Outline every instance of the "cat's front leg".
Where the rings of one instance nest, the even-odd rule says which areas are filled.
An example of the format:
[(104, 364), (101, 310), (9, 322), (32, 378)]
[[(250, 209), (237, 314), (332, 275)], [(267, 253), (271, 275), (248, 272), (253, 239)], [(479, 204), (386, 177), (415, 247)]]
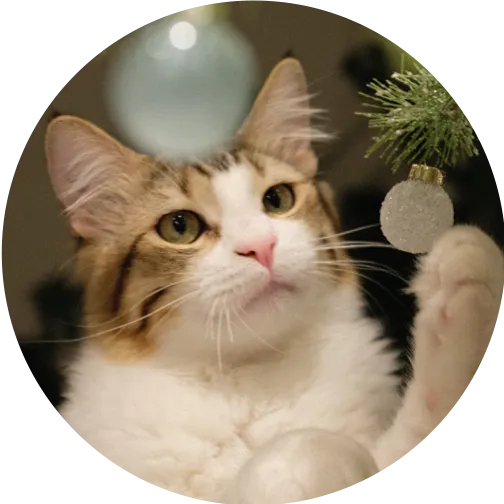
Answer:
[(361, 445), (344, 435), (315, 429), (291, 431), (260, 449), (240, 471), (224, 500), (225, 504), (285, 504), (309, 499), (332, 493), (364, 480), (377, 472), (377, 467), (370, 454)]
[(406, 392), (403, 404), (392, 427), (380, 440), (374, 451), (380, 469), (389, 465), (413, 448), (433, 430), (449, 412), (461, 396), (477, 370), (489, 343), (496, 321), (500, 305), (504, 280), (504, 262), (502, 253), (493, 241), (479, 229), (467, 226), (457, 226), (446, 233), (437, 243), (430, 254), (423, 258), (418, 274), (412, 285), (412, 291), (416, 294), (419, 310), (413, 329), (414, 347), (413, 362), (413, 378)]

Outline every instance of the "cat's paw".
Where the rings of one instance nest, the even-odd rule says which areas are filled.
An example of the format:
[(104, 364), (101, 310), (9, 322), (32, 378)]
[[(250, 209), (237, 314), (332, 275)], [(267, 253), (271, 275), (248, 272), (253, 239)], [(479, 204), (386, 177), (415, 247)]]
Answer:
[(286, 434), (257, 452), (251, 460), (243, 467), (224, 500), (225, 504), (284, 504), (301, 501), (329, 494), (357, 483), (369, 477), (378, 471), (375, 463), (370, 454), (359, 444), (346, 436), (319, 430), (301, 430)]
[[(452, 333), (452, 329), (461, 326), (461, 321), (477, 330), (477, 323), (487, 326), (486, 319), (496, 320), (504, 283), (504, 256), (493, 240), (479, 229), (469, 226), (456, 226), (447, 232), (435, 245), (430, 254), (423, 258), (419, 272), (411, 287), (417, 296), (420, 310), (419, 320), (436, 333), (441, 340)], [(480, 331), (480, 338), (489, 339), (488, 331)]]
[(423, 258), (418, 275), (411, 287), (417, 296), (419, 308), (414, 327), (414, 356), (413, 363), (415, 380), (423, 392), (434, 423), (438, 423), (456, 403), (471, 380), (481, 361), (491, 338), (499, 310), (504, 281), (504, 257), (497, 245), (479, 229), (468, 226), (457, 226), (446, 233), (435, 245), (430, 254)]
[(429, 303), (433, 297), (442, 292), (446, 294), (451, 293), (462, 285), (479, 284), (488, 288), (493, 296), (500, 298), (504, 281), (504, 265), (503, 254), (492, 239), (478, 228), (470, 226), (455, 226), (443, 235), (435, 244), (431, 252), (421, 260), (419, 274), (413, 282), (412, 289), (416, 294), (421, 304), (425, 302)]

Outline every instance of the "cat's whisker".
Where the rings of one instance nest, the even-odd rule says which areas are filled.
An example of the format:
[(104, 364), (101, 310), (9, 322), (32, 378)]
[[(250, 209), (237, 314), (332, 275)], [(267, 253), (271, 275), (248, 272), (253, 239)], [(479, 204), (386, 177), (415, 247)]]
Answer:
[[(348, 259), (342, 259), (337, 261), (348, 262), (350, 262), (354, 264), (373, 265), (380, 267), (388, 267), (376, 261), (369, 260), (365, 260), (350, 258)], [(393, 268), (388, 268), (394, 271)]]
[(346, 260), (321, 260), (323, 261), (317, 260), (319, 261), (314, 261), (314, 264), (319, 265), (327, 265), (342, 266), (342, 267), (350, 265), (363, 270), (380, 272), (389, 274), (400, 280), (406, 284), (409, 282), (395, 270), (386, 266), (381, 265), (372, 261)]
[(322, 236), (314, 238), (309, 242), (318, 242), (330, 239), (335, 239), (349, 235), (355, 233), (380, 226), (380, 223), (375, 223), (366, 225), (351, 229), (341, 232)]
[[(342, 282), (351, 283), (349, 279), (339, 276), (332, 274), (329, 272), (317, 270), (313, 274), (322, 278), (327, 279), (334, 281), (338, 281)], [(370, 293), (367, 289), (360, 284), (358, 284), (358, 288), (362, 291), (374, 301), (381, 311), (382, 315), (385, 315), (385, 312), (382, 306), (378, 301), (375, 296)], [(343, 272), (346, 270), (338, 270)]]
[(165, 319), (167, 317), (171, 314), (173, 310), (181, 306), (186, 300), (181, 302), (170, 307), (167, 311), (167, 312), (161, 315), (158, 321), (153, 324), (149, 331), (149, 332), (153, 332), (156, 327), (162, 323)]
[[(398, 250), (391, 245), (381, 242), (355, 241), (342, 241), (313, 247), (312, 251), (313, 250), (317, 252), (322, 251), (327, 251), (332, 250), (334, 251), (347, 250), (377, 248), (384, 248), (392, 250)], [(306, 251), (300, 251), (296, 250), (296, 243), (291, 244), (292, 249), (292, 255), (297, 256), (306, 254)], [(306, 245), (306, 242), (300, 242), (299, 245)]]
[(230, 310), (228, 306), (226, 309), (226, 319), (228, 332), (229, 340), (231, 344), (234, 343), (234, 337), (231, 325)]
[[(356, 233), (363, 230), (379, 226), (381, 224), (369, 224), (371, 225), (364, 226), (339, 233), (315, 237), (308, 240), (301, 240), (298, 242), (291, 242), (290, 244), (292, 247), (303, 246), (307, 244), (320, 243), (324, 243), (331, 240), (335, 240), (353, 233)], [(347, 243), (352, 243), (352, 241), (346, 240), (341, 240), (343, 241), (333, 243), (335, 246)], [(380, 242), (370, 242), (373, 243), (382, 243)], [(327, 246), (331, 246), (331, 244), (327, 244)]]
[(152, 296), (153, 296), (176, 285), (187, 283), (187, 280), (183, 280), (171, 283), (160, 287), (150, 292), (145, 296), (134, 304), (131, 307), (105, 322), (103, 322), (96, 324), (78, 325), (77, 327), (84, 329), (94, 329), (108, 325), (116, 320), (122, 318), (131, 312), (143, 303)]
[(92, 339), (121, 330), (125, 328), (147, 319), (154, 315), (175, 305), (179, 305), (182, 302), (191, 298), (200, 293), (200, 289), (184, 295), (143, 316), (137, 318), (115, 327), (79, 338), (75, 338), (71, 340), (45, 340), (29, 342), (35, 344), (43, 344), (47, 343), (51, 344), (70, 343), (75, 343)]
[[(373, 283), (382, 288), (387, 292), (389, 292), (381, 283), (372, 278), (357, 271), (358, 272), (353, 272), (360, 278), (362, 278)], [(344, 273), (348, 271), (349, 270), (343, 267), (344, 266), (338, 267), (333, 263), (329, 263), (327, 266), (329, 272), (334, 271), (336, 271)], [(341, 277), (336, 277), (335, 275), (335, 279), (341, 279)], [(320, 265), (323, 266), (325, 265)]]
[[(351, 229), (342, 232), (326, 235), (315, 237), (311, 239), (307, 240), (306, 239), (296, 242), (290, 243), (294, 248), (298, 245), (305, 245), (308, 243), (318, 243), (323, 242), (327, 240), (336, 239), (355, 233), (380, 226), (380, 223), (374, 223), (372, 224), (366, 225)], [(337, 245), (347, 243), (351, 243), (351, 241), (345, 241), (347, 240), (334, 244)], [(367, 242), (370, 243), (382, 243), (380, 242)]]
[(75, 261), (75, 256), (72, 256), (67, 259), (59, 266), (58, 271), (60, 273), (62, 272), (68, 267)]
[[(359, 227), (350, 229), (343, 232), (337, 233), (332, 236), (338, 237), (347, 236), (347, 235), (366, 230), (378, 227), (380, 226), (380, 223), (375, 223), (371, 224), (365, 225)], [(331, 238), (331, 235), (327, 236)]]
[[(156, 325), (165, 317), (175, 309), (180, 307), (180, 306), (188, 301), (201, 292), (199, 289), (192, 292), (182, 296), (162, 306), (148, 314), (144, 316), (138, 318), (119, 327), (126, 327), (144, 320), (146, 320), (156, 314), (167, 310), (167, 313), (163, 314), (160, 320), (154, 325)], [(112, 329), (106, 332), (112, 331)]]
[(344, 250), (366, 248), (385, 248), (394, 250), (398, 250), (391, 245), (385, 243), (379, 242), (369, 242), (349, 241), (345, 241), (331, 245), (325, 245), (315, 248), (315, 250)]
[[(319, 77), (315, 79), (311, 79), (308, 83), (308, 88), (310, 89), (319, 84), (327, 79), (332, 78), (336, 75), (338, 74), (338, 70), (333, 70), (331, 71), (326, 73)], [(324, 172), (320, 169), (318, 173), (322, 173)]]
[(182, 301), (187, 299), (193, 297), (202, 291), (198, 289), (193, 291), (178, 298), (154, 310), (148, 314), (140, 317), (115, 328), (110, 329), (104, 332), (109, 332), (121, 327), (125, 327), (139, 322), (145, 320), (158, 313), (161, 312), (170, 307), (181, 302)]
[[(285, 354), (280, 350), (275, 347), (259, 336), (246, 322), (243, 317), (241, 317), (239, 313), (235, 310), (233, 310), (233, 311), (235, 315), (242, 324), (255, 338), (266, 346), (278, 353), (283, 354), (281, 355)], [(243, 314), (245, 312), (244, 311), (241, 307), (240, 310)]]
[(209, 337), (212, 341), (214, 338), (214, 317), (216, 306), (219, 300), (218, 296), (213, 302), (210, 308), (209, 312), (207, 316), (206, 324), (205, 339)]
[[(368, 281), (376, 285), (393, 298), (400, 303), (398, 299), (392, 292), (379, 282), (372, 278), (359, 272), (354, 272), (358, 277)], [(385, 313), (381, 305), (378, 301), (375, 296), (374, 296), (361, 284), (359, 284), (359, 288), (369, 296), (380, 308), (381, 312), (385, 315)], [(347, 270), (344, 268), (336, 268), (332, 265), (330, 271), (328, 272), (335, 271), (345, 272)], [(343, 277), (335, 276), (334, 274), (334, 280), (342, 281), (340, 280), (347, 281)]]
[[(222, 308), (219, 311), (219, 319), (217, 328), (216, 343), (217, 347), (217, 351), (218, 367), (221, 374), (223, 373), (223, 368), (222, 353), (221, 342), (222, 330), (223, 314), (224, 312)], [(222, 304), (224, 304), (225, 300), (224, 299)]]

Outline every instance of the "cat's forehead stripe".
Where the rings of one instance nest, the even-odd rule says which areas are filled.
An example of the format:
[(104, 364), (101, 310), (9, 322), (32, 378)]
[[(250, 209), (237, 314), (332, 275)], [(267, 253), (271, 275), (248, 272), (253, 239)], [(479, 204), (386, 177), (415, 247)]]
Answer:
[(212, 158), (207, 160), (178, 165), (174, 165), (164, 162), (154, 161), (151, 165), (150, 175), (145, 188), (150, 191), (152, 184), (157, 184), (161, 177), (167, 177), (186, 196), (190, 196), (192, 180), (195, 175), (209, 179), (213, 179), (216, 175), (228, 172), (232, 170), (237, 166), (245, 165), (258, 173), (259, 175), (264, 176), (266, 169), (263, 161), (257, 158), (253, 152), (245, 151), (241, 149), (234, 149), (218, 155)]
[(200, 174), (208, 178), (212, 176), (212, 173), (207, 168), (202, 165), (198, 163), (195, 163), (191, 165), (190, 164), (189, 168), (194, 170)]
[(210, 165), (218, 171), (228, 171), (231, 167), (232, 166), (234, 161), (231, 156), (230, 156), (226, 153), (221, 155), (220, 155), (212, 160), (210, 161)]
[(237, 150), (232, 150), (220, 154), (207, 161), (204, 166), (209, 169), (213, 172), (222, 172), (227, 171), (235, 165), (240, 163), (240, 152)]
[(167, 163), (157, 162), (151, 164), (150, 174), (144, 186), (147, 191), (151, 190), (153, 184), (157, 184), (161, 178), (167, 178), (173, 182), (186, 197), (189, 193), (189, 175), (186, 169), (182, 167), (175, 167)]

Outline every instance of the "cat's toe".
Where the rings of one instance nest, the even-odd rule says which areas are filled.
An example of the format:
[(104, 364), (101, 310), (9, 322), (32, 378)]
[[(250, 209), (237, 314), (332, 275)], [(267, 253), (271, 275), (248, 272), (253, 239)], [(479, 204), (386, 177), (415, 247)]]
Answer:
[(486, 287), (494, 297), (500, 299), (504, 282), (504, 257), (502, 252), (491, 238), (476, 227), (468, 226), (456, 226), (443, 235), (438, 241), (431, 252), (422, 259), (419, 272), (412, 285), (412, 290), (418, 295), (420, 303), (430, 300), (442, 290), (446, 295), (452, 295), (462, 285), (479, 284)]

